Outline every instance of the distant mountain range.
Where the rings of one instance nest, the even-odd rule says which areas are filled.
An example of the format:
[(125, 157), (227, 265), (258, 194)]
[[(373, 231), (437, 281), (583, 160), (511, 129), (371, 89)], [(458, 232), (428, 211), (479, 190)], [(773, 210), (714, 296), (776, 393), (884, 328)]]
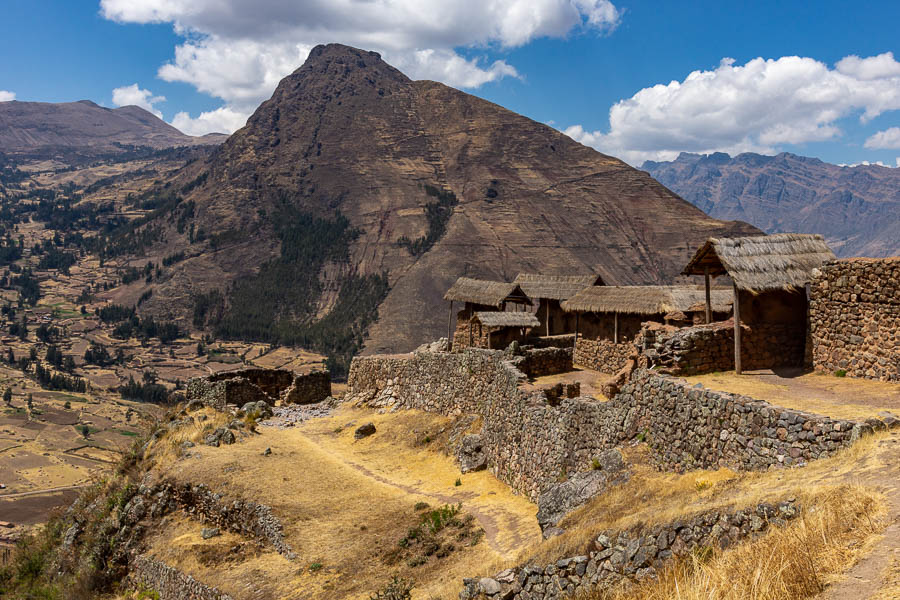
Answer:
[(16, 155), (62, 156), (100, 154), (123, 152), (127, 146), (141, 146), (159, 149), (171, 147), (204, 144), (218, 144), (228, 137), (223, 134), (210, 134), (199, 138), (186, 135), (149, 112), (137, 106), (127, 106), (113, 109), (102, 107), (88, 100), (75, 102), (55, 103), (9, 101), (0, 103), (0, 153)]
[(745, 220), (769, 233), (786, 232), (822, 233), (838, 256), (892, 256), (900, 254), (900, 168), (889, 168), (875, 165), (839, 166), (785, 152), (772, 157), (747, 152), (733, 157), (723, 153), (706, 155), (682, 153), (676, 160), (668, 162), (647, 161), (641, 167), (658, 181), (714, 218)]

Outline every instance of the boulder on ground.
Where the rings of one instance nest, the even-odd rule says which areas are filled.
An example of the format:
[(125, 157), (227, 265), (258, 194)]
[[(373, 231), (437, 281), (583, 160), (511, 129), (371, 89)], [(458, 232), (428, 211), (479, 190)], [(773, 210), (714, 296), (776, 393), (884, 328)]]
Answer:
[(220, 532), (219, 528), (203, 528), (201, 531), (201, 538), (205, 540), (206, 539), (210, 539), (214, 537), (219, 536), (221, 532)]
[(259, 401), (252, 401), (244, 404), (241, 409), (242, 412), (249, 415), (256, 415), (256, 418), (263, 419), (271, 417), (273, 413), (271, 406), (266, 402), (261, 400)]
[(373, 423), (368, 423), (357, 428), (354, 434), (355, 439), (361, 439), (369, 436), (375, 433), (376, 429)]
[(479, 434), (468, 434), (463, 437), (457, 451), (457, 458), (460, 465), (460, 469), (463, 474), (484, 469), (487, 467), (487, 458), (483, 450), (483, 437)]
[(629, 477), (621, 452), (614, 449), (602, 453), (595, 458), (595, 470), (575, 474), (567, 480), (553, 486), (540, 495), (538, 502), (539, 508), (537, 518), (545, 538), (561, 533), (558, 523), (568, 514), (585, 503), (593, 497), (605, 491), (609, 488), (627, 481)]

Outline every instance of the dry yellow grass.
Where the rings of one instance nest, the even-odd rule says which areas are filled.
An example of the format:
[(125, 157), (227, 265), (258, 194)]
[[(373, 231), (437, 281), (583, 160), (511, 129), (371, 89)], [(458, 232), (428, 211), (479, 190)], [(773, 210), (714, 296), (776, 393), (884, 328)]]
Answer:
[[(196, 425), (168, 441), (161, 439), (160, 471), (181, 481), (202, 482), (231, 496), (252, 499), (269, 505), (284, 524), (285, 538), (300, 558), (291, 563), (267, 547), (256, 553), (205, 563), (199, 558), (219, 548), (226, 557), (234, 539), (200, 540), (200, 524), (171, 516), (166, 528), (161, 528), (151, 537), (149, 553), (237, 597), (253, 597), (248, 582), (274, 598), (366, 598), (396, 574), (416, 581), (413, 598), (456, 597), (461, 579), (475, 572), (500, 570), (522, 550), (540, 539), (535, 506), (484, 471), (461, 476), (453, 460), (436, 447), (453, 419), (411, 411), (383, 415), (347, 407), (328, 418), (317, 419), (284, 431), (260, 427), (260, 434), (223, 448), (198, 446), (187, 451), (193, 456), (176, 459), (181, 440), (197, 435)], [(398, 547), (398, 542), (420, 518), (413, 505), (421, 501), (434, 507), (462, 502), (462, 512), (473, 515), (487, 534), (475, 547), (464, 546), (442, 559), (431, 558), (419, 567), (386, 562), (384, 556)], [(354, 440), (354, 427), (372, 421), (379, 431), (368, 439)], [(320, 562), (323, 568), (310, 572), (309, 565)], [(262, 456), (267, 446), (273, 450), (271, 456)]]
[(684, 378), (692, 384), (700, 383), (710, 389), (751, 396), (758, 399), (765, 400), (777, 406), (821, 414), (834, 418), (851, 419), (862, 419), (876, 415), (880, 411), (892, 411), (900, 415), (900, 384), (843, 377), (822, 373), (810, 373), (789, 377), (779, 377), (769, 372), (749, 372), (739, 376), (730, 371), (689, 377)]
[(583, 554), (588, 545), (602, 531), (608, 529), (625, 529), (634, 525), (663, 523), (711, 509), (738, 509), (765, 501), (779, 500), (792, 495), (802, 499), (829, 492), (837, 482), (851, 480), (884, 467), (885, 461), (881, 451), (892, 448), (896, 441), (891, 433), (879, 433), (862, 439), (853, 446), (829, 458), (815, 461), (803, 468), (737, 473), (728, 469), (712, 471), (697, 470), (681, 474), (659, 472), (650, 467), (643, 447), (629, 448), (626, 453), (628, 460), (634, 464), (632, 477), (627, 483), (609, 490), (568, 516), (560, 523), (567, 532), (528, 549), (519, 558), (519, 562), (550, 563), (561, 557)]
[(798, 521), (783, 528), (773, 528), (760, 538), (724, 551), (717, 550), (703, 561), (696, 556), (675, 563), (661, 574), (658, 580), (607, 593), (597, 592), (585, 596), (585, 600), (790, 600), (812, 597), (822, 591), (828, 583), (850, 566), (866, 551), (868, 543), (880, 529), (884, 503), (880, 495), (858, 486), (843, 485), (808, 499), (802, 516)]
[[(900, 597), (900, 557), (895, 557), (888, 566), (882, 576), (882, 588), (869, 600), (895, 600)], [(900, 552), (900, 549), (894, 549), (894, 552)]]

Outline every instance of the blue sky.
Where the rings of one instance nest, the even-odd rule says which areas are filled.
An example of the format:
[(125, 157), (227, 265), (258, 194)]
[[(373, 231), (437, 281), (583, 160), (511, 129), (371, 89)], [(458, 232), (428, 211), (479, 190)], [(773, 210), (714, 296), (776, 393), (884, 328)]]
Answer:
[(107, 106), (136, 102), (191, 134), (236, 129), (285, 74), (300, 65), (312, 44), (335, 41), (375, 50), (412, 77), (441, 80), (567, 132), (578, 140), (639, 165), (644, 159), (670, 159), (680, 151), (790, 151), (837, 163), (876, 162), (896, 167), (900, 151), (900, 66), (899, 3), (793, 2), (687, 3), (593, 0), (458, 0), (452, 3), (429, 0), (295, 0), (4, 0), (0, 7), (0, 79), (0, 98), (60, 102), (87, 98)]

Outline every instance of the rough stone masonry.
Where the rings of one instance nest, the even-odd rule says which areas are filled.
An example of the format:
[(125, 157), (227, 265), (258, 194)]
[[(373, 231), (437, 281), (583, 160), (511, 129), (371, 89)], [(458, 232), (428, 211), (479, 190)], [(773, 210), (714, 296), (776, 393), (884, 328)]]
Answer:
[(888, 381), (900, 381), (900, 257), (880, 259), (856, 258), (829, 262), (815, 273), (810, 288), (810, 322), (813, 364), (816, 369), (830, 372), (843, 371), (849, 376)]
[(726, 466), (746, 470), (795, 465), (828, 456), (879, 424), (834, 419), (782, 408), (748, 397), (709, 390), (647, 369), (636, 369), (617, 395), (605, 403), (584, 397), (551, 402), (544, 391), (527, 391), (519, 387), (526, 379), (503, 352), (469, 349), (462, 353), (420, 352), (404, 356), (361, 356), (353, 359), (348, 380), (348, 400), (386, 409), (413, 408), (448, 415), (474, 414), (483, 417), (482, 441), (489, 468), (497, 477), (533, 500), (565, 474), (588, 470), (597, 454), (638, 437), (649, 443), (654, 461), (660, 469), (677, 470)]

